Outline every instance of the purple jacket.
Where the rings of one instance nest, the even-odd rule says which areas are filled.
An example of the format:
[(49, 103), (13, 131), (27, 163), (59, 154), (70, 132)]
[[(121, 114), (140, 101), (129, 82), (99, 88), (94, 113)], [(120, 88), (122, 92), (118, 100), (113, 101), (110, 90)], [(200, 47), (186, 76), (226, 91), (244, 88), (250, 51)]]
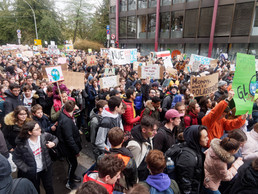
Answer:
[[(54, 83), (53, 89), (54, 95), (54, 99), (59, 99), (59, 95), (55, 92), (58, 90), (57, 83)], [(60, 91), (66, 91), (67, 93), (68, 95), (69, 93), (69, 91), (67, 87), (65, 86), (67, 85), (62, 84), (60, 86), (59, 84)]]

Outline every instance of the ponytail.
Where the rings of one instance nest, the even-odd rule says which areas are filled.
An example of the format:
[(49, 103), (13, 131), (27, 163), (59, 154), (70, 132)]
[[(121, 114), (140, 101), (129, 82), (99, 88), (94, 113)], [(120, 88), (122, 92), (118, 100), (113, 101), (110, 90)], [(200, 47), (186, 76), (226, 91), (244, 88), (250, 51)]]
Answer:
[(240, 146), (240, 142), (232, 138), (227, 137), (225, 138), (220, 142), (220, 146), (227, 151), (236, 150), (238, 150)]

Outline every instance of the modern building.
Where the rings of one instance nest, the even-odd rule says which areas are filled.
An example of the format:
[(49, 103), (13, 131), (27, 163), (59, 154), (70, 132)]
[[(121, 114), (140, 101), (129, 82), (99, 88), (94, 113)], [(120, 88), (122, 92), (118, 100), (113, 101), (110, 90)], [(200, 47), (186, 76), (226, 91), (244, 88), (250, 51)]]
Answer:
[(138, 48), (143, 56), (155, 50), (155, 42), (157, 51), (168, 50), (178, 50), (188, 55), (193, 54), (208, 56), (209, 44), (213, 42), (210, 46), (211, 57), (215, 58), (219, 55), (220, 51), (228, 53), (230, 60), (234, 60), (237, 52), (253, 54), (258, 58), (258, 0), (110, 0), (110, 28), (111, 34), (115, 34), (121, 48)]

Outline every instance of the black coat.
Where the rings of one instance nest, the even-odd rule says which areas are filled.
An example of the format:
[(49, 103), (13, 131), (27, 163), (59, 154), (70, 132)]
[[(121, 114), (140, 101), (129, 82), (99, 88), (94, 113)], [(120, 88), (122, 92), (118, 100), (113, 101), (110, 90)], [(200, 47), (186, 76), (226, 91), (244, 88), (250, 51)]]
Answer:
[[(23, 177), (32, 179), (36, 176), (37, 172), (37, 168), (35, 158), (27, 140), (23, 139), (20, 139), (19, 136), (16, 140), (17, 145), (13, 153), (13, 160), (17, 167), (20, 171), (20, 175)], [(57, 146), (58, 142), (58, 139), (54, 136), (48, 133), (43, 133), (40, 137), (40, 139), (42, 154), (43, 169), (48, 169), (52, 163), (52, 161), (49, 155), (48, 149), (46, 146), (47, 142), (50, 141), (54, 142)]]
[(7, 96), (5, 100), (4, 105), (5, 115), (6, 115), (11, 112), (14, 111), (15, 108), (20, 105), (23, 105), (23, 102), (20, 95), (18, 97), (14, 95), (9, 91), (11, 90), (7, 90), (6, 92), (5, 90), (5, 93)]
[(61, 153), (63, 156), (76, 155), (79, 153), (82, 148), (81, 145), (81, 141), (79, 131), (72, 118), (68, 117), (64, 112), (62, 112), (59, 117), (57, 130), (56, 131), (57, 136), (59, 140), (59, 143), (58, 148)]
[(39, 104), (42, 106), (43, 110), (44, 113), (48, 115), (50, 115), (52, 106), (53, 106), (53, 95), (52, 97), (48, 97), (44, 92), (42, 89), (41, 89), (37, 90), (37, 92), (38, 96), (39, 94), (38, 103)]
[(52, 125), (49, 119), (46, 115), (43, 114), (42, 118), (39, 118), (35, 116), (33, 116), (33, 120), (35, 120), (39, 125), (43, 132), (49, 132), (50, 134), (51, 130), (51, 126), (52, 128), (53, 124)]

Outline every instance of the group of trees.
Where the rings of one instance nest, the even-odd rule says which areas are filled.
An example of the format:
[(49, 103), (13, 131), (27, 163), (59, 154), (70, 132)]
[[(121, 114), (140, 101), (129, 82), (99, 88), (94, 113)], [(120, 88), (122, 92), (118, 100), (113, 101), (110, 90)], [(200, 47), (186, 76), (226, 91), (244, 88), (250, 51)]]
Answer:
[(106, 34), (106, 27), (109, 23), (108, 15), (109, 13), (109, 0), (102, 0), (101, 5), (90, 4), (88, 0), (66, 0), (61, 1), (64, 8), (62, 12), (56, 7), (55, 0), (2, 0), (0, 3), (0, 45), (8, 43), (17, 43), (17, 35), (16, 30), (19, 29), (22, 31), (22, 38), (21, 40), (22, 44), (33, 44), (33, 40), (36, 38), (33, 14), (28, 4), (32, 7), (35, 12), (36, 20), (37, 22), (38, 38), (44, 41), (54, 41), (58, 44), (62, 44), (66, 40), (71, 40), (74, 42), (77, 40), (88, 40), (97, 42), (102, 44), (105, 42)]

